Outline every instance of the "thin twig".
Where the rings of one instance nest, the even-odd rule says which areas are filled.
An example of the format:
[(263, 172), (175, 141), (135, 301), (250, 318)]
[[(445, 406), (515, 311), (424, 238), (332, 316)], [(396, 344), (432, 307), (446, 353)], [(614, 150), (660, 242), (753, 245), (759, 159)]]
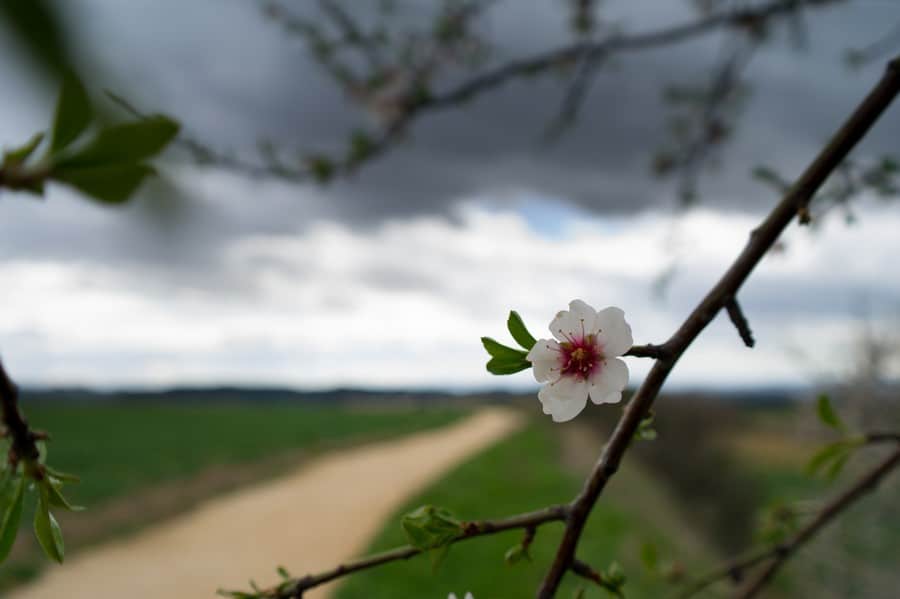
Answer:
[(810, 523), (805, 526), (790, 539), (774, 548), (769, 564), (742, 590), (735, 595), (735, 599), (749, 599), (753, 597), (770, 582), (787, 560), (791, 558), (799, 549), (854, 502), (877, 487), (881, 480), (900, 464), (900, 448), (897, 448), (885, 459), (863, 476), (847, 490), (827, 504)]
[(723, 307), (728, 299), (734, 297), (747, 278), (797, 215), (799, 209), (806, 206), (822, 184), (862, 138), (900, 92), (900, 56), (889, 64), (882, 78), (759, 227), (752, 232), (748, 243), (732, 265), (664, 346), (670, 354), (665, 358), (658, 359), (631, 400), (579, 495), (574, 500), (566, 529), (555, 558), (538, 592), (538, 599), (551, 599), (555, 594), (565, 574), (570, 568), (577, 546), (591, 510), (608, 482), (615, 473), (641, 421), (651, 407), (664, 383), (677, 361)]
[(585, 562), (576, 558), (573, 561), (571, 567), (572, 572), (581, 577), (596, 583), (599, 585), (603, 585), (603, 578), (601, 574)]
[(714, 584), (725, 579), (729, 579), (735, 582), (740, 582), (747, 570), (770, 558), (773, 554), (774, 548), (764, 547), (733, 559), (690, 582), (690, 584), (677, 595), (675, 599), (689, 599)]
[(647, 344), (645, 345), (636, 345), (631, 347), (624, 355), (625, 356), (644, 358), (651, 358), (658, 359), (663, 358), (666, 354), (666, 348), (662, 345)]
[(748, 322), (736, 298), (732, 297), (726, 299), (725, 308), (732, 323), (733, 323), (745, 345), (750, 348), (754, 347), (755, 341)]
[(880, 432), (873, 432), (865, 435), (865, 442), (868, 444), (876, 444), (892, 442), (895, 443), (900, 443), (900, 433)]
[[(745, 28), (758, 26), (782, 15), (789, 14), (803, 6), (828, 5), (842, 0), (772, 0), (755, 7), (724, 11), (672, 26), (631, 34), (613, 34), (600, 40), (583, 40), (526, 58), (515, 60), (476, 75), (444, 92), (433, 92), (409, 102), (386, 130), (372, 135), (371, 150), (363, 160), (329, 159), (331, 175), (352, 174), (363, 164), (384, 153), (396, 142), (400, 140), (410, 124), (425, 113), (455, 107), (511, 81), (549, 71), (560, 65), (570, 64), (585, 56), (590, 65), (596, 65), (599, 60), (621, 52), (640, 51), (680, 43), (722, 28)], [(305, 167), (287, 168), (280, 164), (255, 163), (215, 149), (198, 140), (179, 137), (179, 145), (187, 149), (197, 163), (203, 165), (214, 165), (240, 172), (251, 177), (274, 177), (293, 182), (306, 181), (316, 176), (314, 169)]]

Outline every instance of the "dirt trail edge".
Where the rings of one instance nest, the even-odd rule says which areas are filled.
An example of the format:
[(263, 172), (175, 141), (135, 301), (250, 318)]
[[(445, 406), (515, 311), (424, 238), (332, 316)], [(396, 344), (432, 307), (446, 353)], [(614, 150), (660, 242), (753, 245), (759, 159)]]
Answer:
[[(208, 501), (192, 511), (127, 538), (84, 551), (62, 566), (49, 567), (39, 580), (12, 593), (10, 599), (44, 599), (61, 596), (70, 599), (201, 599), (213, 597), (217, 588), (245, 589), (251, 577), (263, 586), (276, 582), (275, 566), (283, 565), (296, 575), (324, 569), (361, 553), (389, 516), (408, 498), (467, 458), (493, 444), (520, 427), (523, 420), (514, 412), (490, 407), (446, 428), (327, 454), (313, 460), (284, 477)], [(311, 599), (329, 597), (329, 585), (308, 594)]]

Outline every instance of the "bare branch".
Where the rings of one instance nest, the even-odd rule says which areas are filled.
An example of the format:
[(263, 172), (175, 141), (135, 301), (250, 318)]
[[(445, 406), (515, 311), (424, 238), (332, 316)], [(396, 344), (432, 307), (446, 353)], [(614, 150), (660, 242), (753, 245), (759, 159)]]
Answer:
[[(690, 582), (675, 598), (680, 599), (689, 599), (716, 583), (728, 579), (737, 584), (741, 583), (746, 573), (758, 565), (769, 560), (773, 560), (767, 567), (738, 597), (746, 599), (753, 596), (771, 579), (777, 569), (828, 523), (868, 492), (873, 490), (882, 479), (900, 464), (900, 449), (897, 449), (887, 458), (861, 477), (843, 493), (827, 504), (816, 517), (800, 530), (788, 541), (771, 546), (759, 548), (733, 559)], [(889, 441), (900, 443), (900, 434), (888, 433), (874, 433), (865, 436), (872, 442)]]
[(549, 599), (554, 596), (566, 572), (570, 569), (576, 548), (591, 510), (608, 482), (615, 473), (640, 423), (651, 407), (675, 363), (730, 299), (735, 296), (745, 281), (797, 214), (799, 209), (806, 206), (822, 184), (862, 138), (900, 92), (900, 56), (889, 64), (882, 78), (759, 227), (754, 230), (746, 246), (731, 266), (665, 345), (672, 353), (665, 358), (657, 360), (626, 409), (582, 490), (572, 503), (572, 511), (555, 559), (538, 592), (539, 599)]
[(865, 435), (865, 442), (868, 444), (876, 444), (893, 442), (894, 443), (900, 443), (900, 433), (880, 432), (873, 432)]
[(756, 344), (748, 322), (740, 306), (735, 297), (728, 297), (725, 302), (725, 308), (730, 319), (738, 331), (741, 338), (746, 346), (752, 348)]
[[(421, 93), (416, 89), (410, 89), (410, 97), (402, 98), (386, 129), (372, 135), (372, 151), (362, 160), (349, 160), (341, 157), (311, 156), (329, 162), (329, 177), (319, 177), (315, 168), (301, 164), (293, 168), (279, 164), (255, 163), (215, 149), (198, 140), (183, 138), (179, 140), (198, 164), (219, 166), (240, 172), (251, 177), (273, 177), (295, 182), (329, 178), (334, 175), (352, 173), (365, 163), (387, 151), (413, 121), (424, 113), (455, 107), (513, 80), (547, 72), (561, 65), (570, 65), (582, 59), (590, 72), (600, 60), (617, 53), (646, 50), (676, 44), (724, 28), (746, 31), (762, 27), (774, 18), (792, 14), (803, 6), (822, 6), (842, 0), (771, 0), (754, 7), (723, 11), (676, 25), (645, 32), (626, 34), (613, 33), (599, 40), (583, 40), (526, 58), (512, 61), (476, 75), (445, 91)], [(352, 74), (346, 66), (330, 56), (325, 67), (346, 87), (359, 88), (359, 78)], [(574, 84), (567, 103), (578, 107), (591, 73), (587, 73), (581, 83)], [(468, 19), (482, 7), (478, 3), (462, 7), (459, 18)], [(423, 68), (412, 68), (413, 78), (419, 81)], [(304, 21), (296, 26), (308, 34), (310, 25)], [(287, 18), (276, 10), (277, 18)], [(433, 62), (433, 56), (425, 62)]]
[(572, 572), (581, 577), (594, 582), (599, 585), (603, 585), (603, 579), (601, 574), (584, 561), (577, 558), (573, 560), (571, 567)]
[(749, 599), (757, 595), (773, 578), (784, 564), (790, 558), (822, 529), (862, 496), (874, 490), (881, 481), (900, 464), (900, 448), (897, 448), (884, 460), (868, 472), (843, 493), (827, 504), (812, 521), (795, 534), (792, 538), (773, 549), (770, 562), (746, 587), (735, 595), (735, 599)]
[(776, 549), (765, 546), (733, 559), (694, 580), (676, 596), (676, 599), (688, 599), (698, 594), (707, 588), (720, 581), (729, 579), (738, 584), (743, 578), (746, 571), (770, 558)]

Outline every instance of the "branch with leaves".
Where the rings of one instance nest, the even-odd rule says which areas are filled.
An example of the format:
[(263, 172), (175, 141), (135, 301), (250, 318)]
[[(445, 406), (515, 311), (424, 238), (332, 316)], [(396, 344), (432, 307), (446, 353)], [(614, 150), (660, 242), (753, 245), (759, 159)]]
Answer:
[[(774, 576), (783, 565), (827, 525), (833, 522), (846, 510), (867, 494), (874, 491), (880, 482), (900, 465), (900, 434), (890, 433), (869, 433), (853, 436), (854, 441), (838, 452), (830, 451), (834, 444), (826, 446), (811, 459), (808, 471), (816, 473), (829, 464), (826, 474), (827, 478), (834, 478), (845, 463), (853, 449), (868, 445), (894, 444), (895, 448), (880, 462), (862, 475), (845, 490), (823, 506), (809, 522), (782, 540), (769, 546), (756, 549), (734, 559), (693, 580), (677, 595), (677, 599), (688, 599), (697, 595), (718, 582), (729, 581), (738, 585), (760, 565), (766, 564), (745, 587), (737, 592), (736, 597), (746, 599), (755, 596)], [(846, 431), (842, 422), (831, 408), (827, 399), (821, 398), (817, 401), (820, 419), (835, 430)]]
[[(127, 202), (154, 169), (147, 161), (161, 152), (177, 134), (179, 127), (176, 122), (162, 115), (156, 115), (133, 122), (102, 126), (95, 122), (93, 107), (84, 86), (70, 74), (63, 81), (49, 132), (38, 132), (24, 145), (4, 151), (0, 168), (0, 188), (42, 196), (47, 182), (61, 183), (102, 204), (112, 205)], [(27, 495), (36, 494), (34, 532), (45, 555), (58, 562), (63, 562), (65, 552), (62, 532), (51, 510), (57, 508), (72, 511), (83, 509), (69, 503), (62, 493), (63, 485), (79, 481), (76, 476), (57, 471), (46, 463), (48, 435), (31, 429), (20, 409), (17, 389), (0, 361), (0, 406), (2, 410), (3, 440), (9, 444), (6, 462), (0, 470), (0, 564), (7, 558), (18, 533)], [(42, 155), (36, 159), (37, 151), (43, 147)]]
[[(575, 556), (580, 538), (592, 510), (634, 440), (645, 429), (655, 400), (678, 360), (719, 313), (726, 310), (746, 346), (754, 345), (749, 324), (736, 299), (741, 287), (788, 226), (805, 211), (819, 188), (875, 123), (900, 92), (900, 57), (890, 62), (884, 75), (764, 220), (753, 230), (743, 251), (672, 336), (662, 345), (633, 346), (629, 326), (618, 307), (597, 311), (578, 299), (571, 303), (568, 311), (559, 312), (549, 328), (557, 340), (535, 340), (516, 311), (510, 313), (506, 328), (521, 349), (509, 347), (487, 337), (481, 339), (491, 358), (486, 367), (494, 374), (510, 374), (532, 367), (536, 380), (547, 383), (539, 395), (545, 411), (561, 421), (575, 416), (583, 407), (588, 394), (595, 403), (618, 402), (627, 377), (603, 375), (620, 367), (612, 368), (619, 355), (654, 358), (654, 365), (628, 404), (580, 493), (568, 505), (555, 508), (554, 519), (565, 520), (566, 528), (553, 561), (536, 595), (540, 599), (554, 598), (564, 576), (570, 572), (592, 580), (603, 577)], [(325, 573), (296, 579), (288, 578), (274, 590), (251, 593), (231, 592), (238, 599), (254, 597), (300, 597), (306, 587), (426, 551), (443, 550), (466, 537), (465, 528), (448, 513), (429, 506), (408, 516), (403, 523), (413, 545), (339, 567)], [(733, 572), (735, 567), (745, 568), (770, 560), (765, 569), (748, 587), (743, 596), (748, 598), (768, 583), (787, 558), (844, 509), (882, 479), (900, 460), (900, 449), (843, 494), (833, 501), (808, 525), (776, 549), (755, 553), (730, 566)], [(845, 428), (826, 399), (818, 402), (820, 418), (834, 429), (845, 433)], [(893, 432), (862, 435), (863, 443), (880, 443), (896, 440)], [(555, 411), (560, 399), (568, 399), (570, 407), (579, 395), (575, 413)], [(527, 531), (535, 528), (526, 515), (526, 522), (518, 521)]]
[[(367, 32), (337, 0), (320, 0), (321, 11), (338, 34), (331, 35), (311, 19), (298, 17), (274, 1), (266, 5), (266, 14), (286, 31), (304, 38), (311, 54), (347, 94), (382, 121), (381, 128), (352, 130), (343, 153), (307, 152), (283, 156), (267, 143), (254, 161), (215, 148), (197, 138), (182, 136), (177, 142), (198, 164), (225, 168), (253, 177), (271, 177), (293, 182), (309, 181), (326, 183), (336, 177), (355, 173), (361, 166), (389, 151), (395, 144), (403, 140), (411, 125), (426, 114), (458, 107), (516, 80), (575, 70), (558, 114), (545, 133), (545, 139), (557, 138), (575, 119), (598, 67), (616, 55), (671, 46), (724, 29), (747, 41), (717, 65), (711, 82), (680, 96), (692, 100), (678, 104), (690, 112), (690, 131), (672, 147), (656, 157), (654, 169), (662, 176), (676, 170), (684, 171), (682, 191), (691, 190), (697, 171), (715, 145), (721, 143), (732, 127), (723, 113), (731, 111), (740, 87), (739, 73), (749, 58), (750, 49), (763, 41), (772, 24), (782, 18), (795, 18), (802, 9), (826, 6), (843, 0), (771, 0), (757, 5), (707, 12), (689, 21), (642, 32), (623, 33), (612, 27), (586, 35), (597, 23), (584, 27), (596, 2), (577, 2), (572, 11), (578, 39), (569, 44), (482, 70), (444, 90), (435, 90), (437, 76), (446, 65), (481, 66), (485, 41), (472, 33), (473, 21), (491, 2), (446, 2), (427, 35), (412, 33), (395, 42), (399, 47), (393, 56), (385, 50), (391, 38), (382, 26)], [(340, 59), (343, 51), (355, 52), (372, 71), (362, 75), (351, 68), (354, 61)]]
[(900, 92), (900, 56), (888, 64), (885, 74), (767, 217), (751, 234), (747, 245), (727, 271), (668, 341), (664, 343), (667, 356), (657, 360), (625, 410), (581, 492), (572, 503), (572, 513), (555, 559), (537, 594), (540, 599), (551, 599), (570, 566), (587, 519), (609, 480), (613, 477), (638, 428), (652, 406), (662, 387), (678, 360), (728, 302), (733, 301), (742, 285), (779, 238), (781, 234), (808, 205), (819, 188), (875, 123)]
[(517, 529), (525, 530), (523, 542), (507, 552), (507, 560), (515, 560), (525, 555), (538, 527), (548, 523), (565, 521), (568, 515), (568, 506), (558, 505), (497, 520), (461, 521), (444, 509), (425, 505), (403, 518), (402, 526), (411, 544), (361, 559), (341, 564), (329, 570), (292, 579), (283, 568), (279, 572), (286, 580), (272, 588), (249, 591), (219, 590), (220, 595), (234, 599), (289, 599), (302, 597), (304, 592), (338, 578), (400, 560), (405, 560), (423, 553), (430, 553), (433, 563), (440, 561), (452, 545), (470, 539)]

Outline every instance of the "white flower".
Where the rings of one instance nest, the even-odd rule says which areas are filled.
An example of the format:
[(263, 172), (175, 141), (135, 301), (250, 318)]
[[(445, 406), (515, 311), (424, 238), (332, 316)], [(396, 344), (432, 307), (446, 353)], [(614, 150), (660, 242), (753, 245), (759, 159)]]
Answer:
[(545, 414), (550, 414), (555, 422), (564, 422), (572, 419), (584, 409), (588, 396), (596, 404), (618, 402), (629, 378), (627, 364), (618, 358), (630, 349), (633, 343), (631, 330), (620, 308), (610, 307), (597, 311), (580, 299), (570, 302), (568, 311), (559, 311), (549, 326), (554, 339), (539, 339), (526, 357), (532, 363), (535, 380), (545, 383), (538, 395)]
[[(467, 592), (464, 597), (464, 599), (474, 599), (474, 598), (471, 592)], [(456, 594), (451, 592), (448, 596), (448, 599), (457, 599), (457, 598)]]

